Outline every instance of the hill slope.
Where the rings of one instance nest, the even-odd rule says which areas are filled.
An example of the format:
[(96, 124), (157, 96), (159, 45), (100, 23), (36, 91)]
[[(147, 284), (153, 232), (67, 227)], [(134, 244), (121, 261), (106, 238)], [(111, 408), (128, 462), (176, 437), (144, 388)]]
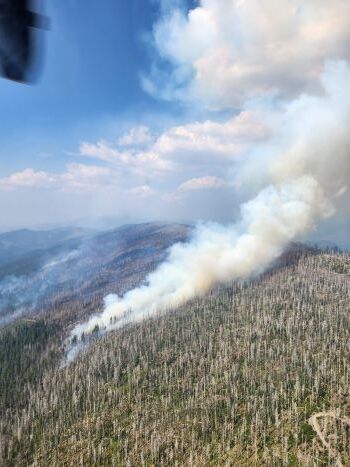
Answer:
[[(6, 349), (9, 340), (17, 351), (13, 362), (7, 365), (7, 372), (30, 366), (32, 371), (23, 373), (14, 393), (9, 391), (1, 404), (1, 465), (113, 465), (117, 466), (230, 465), (333, 465), (334, 460), (311, 425), (310, 417), (323, 411), (339, 411), (338, 418), (321, 419), (320, 426), (332, 450), (345, 464), (349, 463), (350, 428), (345, 421), (350, 413), (350, 376), (349, 353), (350, 329), (350, 259), (348, 255), (324, 254), (294, 249), (272, 270), (256, 281), (219, 286), (206, 297), (197, 299), (178, 310), (110, 334), (95, 342), (72, 363), (60, 368), (63, 356), (62, 339), (62, 309), (40, 321), (23, 322), (15, 328), (9, 328), (0, 335), (0, 348)], [(8, 381), (9, 373), (2, 375), (1, 384)], [(74, 306), (67, 302), (64, 307)]]
[(112, 292), (121, 293), (138, 284), (146, 275), (151, 270), (165, 258), (167, 249), (175, 242), (184, 241), (189, 234), (189, 227), (177, 224), (161, 224), (152, 223), (126, 226), (107, 232), (92, 234), (85, 231), (68, 229), (38, 232), (21, 231), (0, 235), (0, 325), (10, 322), (17, 317), (55, 312), (58, 304), (78, 302), (83, 313), (87, 313), (87, 308), (99, 306), (104, 295)]

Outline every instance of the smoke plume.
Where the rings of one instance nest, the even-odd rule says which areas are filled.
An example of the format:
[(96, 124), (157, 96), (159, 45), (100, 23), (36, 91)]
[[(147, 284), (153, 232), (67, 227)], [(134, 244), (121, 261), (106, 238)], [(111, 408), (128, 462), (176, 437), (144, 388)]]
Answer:
[(103, 313), (76, 327), (71, 334), (79, 337), (96, 329), (105, 330), (116, 329), (127, 323), (141, 320), (156, 313), (175, 308), (193, 297), (207, 293), (217, 282), (249, 277), (261, 273), (273, 260), (277, 259), (290, 242), (315, 228), (317, 221), (330, 216), (335, 212), (335, 205), (345, 192), (349, 178), (350, 161), (349, 157), (350, 139), (348, 128), (350, 121), (350, 93), (347, 86), (350, 81), (350, 67), (344, 62), (327, 63), (320, 82), (325, 91), (319, 96), (302, 96), (290, 103), (263, 110), (259, 109), (257, 113), (270, 127), (272, 137), (268, 142), (252, 151), (246, 162), (236, 169), (235, 183), (241, 178), (245, 184), (250, 173), (249, 185), (259, 192), (241, 206), (241, 218), (236, 224), (226, 226), (210, 223), (197, 227), (191, 241), (186, 244), (176, 244), (170, 249), (167, 261), (147, 277), (146, 283), (120, 297), (113, 295), (106, 298)]

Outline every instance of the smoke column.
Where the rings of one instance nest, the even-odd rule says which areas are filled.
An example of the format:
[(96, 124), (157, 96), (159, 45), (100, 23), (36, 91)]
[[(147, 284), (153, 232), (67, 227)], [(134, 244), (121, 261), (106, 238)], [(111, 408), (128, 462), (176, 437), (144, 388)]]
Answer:
[(176, 244), (170, 249), (168, 260), (147, 277), (146, 284), (128, 292), (121, 298), (112, 295), (106, 298), (103, 313), (76, 327), (71, 334), (81, 337), (83, 333), (91, 333), (97, 326), (103, 330), (116, 329), (129, 322), (139, 321), (155, 313), (175, 308), (192, 298), (207, 293), (216, 282), (249, 277), (260, 273), (279, 256), (290, 242), (313, 229), (318, 220), (331, 216), (335, 211), (335, 203), (340, 201), (349, 180), (350, 116), (350, 69), (344, 61), (327, 64), (320, 80), (325, 92), (319, 96), (302, 96), (288, 104), (280, 105), (275, 109), (259, 110), (258, 114), (270, 127), (272, 136), (265, 146), (255, 149), (237, 171), (237, 180), (247, 178), (245, 174), (256, 174), (255, 165), (262, 169), (249, 180), (251, 186), (258, 187), (258, 194), (241, 206), (241, 217), (238, 223), (228, 226), (213, 224), (200, 225), (196, 230), (191, 241), (186, 244)]

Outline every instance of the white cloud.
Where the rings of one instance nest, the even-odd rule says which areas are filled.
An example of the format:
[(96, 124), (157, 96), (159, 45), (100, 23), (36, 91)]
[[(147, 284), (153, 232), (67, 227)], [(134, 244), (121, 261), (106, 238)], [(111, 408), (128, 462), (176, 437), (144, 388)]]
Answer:
[(88, 157), (106, 162), (111, 162), (125, 164), (129, 164), (132, 157), (130, 153), (126, 152), (120, 152), (117, 148), (113, 147), (107, 142), (103, 140), (101, 140), (96, 143), (82, 142), (80, 145), (78, 154), (82, 156)]
[(113, 173), (109, 168), (96, 166), (91, 166), (80, 164), (68, 164), (64, 173), (51, 173), (43, 171), (36, 171), (32, 168), (28, 168), (20, 172), (13, 173), (9, 176), (0, 179), (0, 189), (6, 191), (12, 191), (18, 189), (49, 189), (53, 188), (58, 190), (71, 191), (92, 191), (107, 185), (116, 184), (118, 180), (116, 173)]
[(134, 146), (143, 145), (148, 143), (152, 140), (152, 136), (148, 127), (144, 126), (139, 126), (129, 130), (126, 134), (119, 138), (118, 143), (121, 146)]
[(202, 122), (196, 122), (191, 124), (173, 127), (163, 133), (154, 143), (153, 150), (162, 155), (162, 157), (171, 159), (175, 162), (181, 163), (186, 165), (195, 163), (199, 166), (207, 165), (208, 163), (221, 164), (225, 159), (230, 163), (245, 152), (252, 144), (264, 140), (268, 138), (269, 132), (268, 127), (262, 122), (251, 112), (243, 112), (225, 122), (216, 122), (209, 120)]
[(227, 170), (227, 166), (244, 155), (253, 144), (261, 143), (268, 139), (270, 131), (267, 125), (261, 121), (257, 115), (250, 111), (244, 111), (222, 123), (209, 120), (171, 127), (162, 133), (142, 149), (134, 149), (127, 152), (121, 151), (116, 147), (102, 140), (97, 143), (81, 143), (79, 150), (79, 155), (103, 161), (112, 167), (116, 167), (126, 176), (140, 176), (162, 180), (170, 177), (175, 178), (177, 173), (183, 177), (183, 173), (190, 177), (192, 173), (197, 175), (207, 172), (209, 167), (211, 172), (216, 171), (215, 175), (221, 175), (223, 171)]
[(78, 155), (94, 159), (103, 161), (112, 165), (131, 172), (138, 173), (146, 173), (149, 171), (153, 170), (157, 172), (167, 171), (172, 169), (171, 164), (167, 161), (161, 159), (160, 155), (152, 150), (152, 148), (142, 151), (131, 151), (129, 152), (121, 151), (116, 147), (104, 141), (100, 141), (96, 143), (83, 142), (80, 146)]
[(329, 59), (350, 59), (350, 53), (350, 2), (346, 0), (240, 0), (200, 0), (199, 5), (188, 12), (177, 7), (165, 11), (153, 30), (154, 44), (161, 58), (171, 61), (173, 71), (170, 77), (156, 67), (150, 77), (144, 79), (145, 87), (158, 96), (193, 100), (210, 107), (219, 108), (237, 108), (249, 99), (270, 94), (293, 97), (301, 92), (318, 93), (322, 89), (319, 83), (319, 75), (325, 61)]
[(119, 177), (117, 173), (106, 167), (94, 166), (90, 166), (82, 164), (69, 164), (67, 167), (67, 171), (61, 175), (58, 175), (58, 183), (62, 185), (63, 189), (84, 190), (90, 191), (107, 186), (119, 186)]
[(8, 191), (21, 187), (29, 188), (36, 187), (48, 187), (55, 182), (55, 175), (42, 171), (36, 171), (30, 168), (28, 168), (22, 171), (14, 173), (9, 176), (0, 179), (0, 189)]
[(167, 129), (142, 148), (130, 148), (126, 152), (102, 139), (96, 143), (86, 142), (81, 144), (77, 153), (71, 155), (75, 157), (98, 161), (101, 165), (94, 165), (77, 163), (67, 165), (61, 172), (52, 172), (27, 169), (0, 179), (0, 190), (22, 193), (31, 191), (47, 196), (48, 192), (59, 195), (63, 193), (84, 199), (87, 205), (93, 203), (96, 211), (127, 211), (128, 215), (150, 215), (150, 218), (176, 219), (209, 218), (213, 215), (217, 218), (225, 218), (230, 209), (224, 199), (225, 195), (232, 206), (232, 195), (225, 183), (229, 169), (234, 162), (240, 161), (253, 145), (262, 144), (269, 138), (270, 130), (253, 112), (243, 112), (223, 122), (206, 121), (174, 126)]

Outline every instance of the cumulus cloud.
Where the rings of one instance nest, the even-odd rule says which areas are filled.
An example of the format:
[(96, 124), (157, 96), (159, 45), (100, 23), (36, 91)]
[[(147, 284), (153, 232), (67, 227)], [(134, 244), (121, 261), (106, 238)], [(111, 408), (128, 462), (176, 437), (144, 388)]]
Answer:
[(134, 146), (143, 145), (148, 143), (152, 140), (152, 136), (148, 127), (144, 126), (139, 126), (131, 129), (125, 134), (119, 138), (118, 143), (121, 146)]
[(171, 163), (161, 158), (161, 156), (158, 152), (154, 151), (152, 147), (143, 151), (120, 151), (119, 148), (105, 141), (100, 141), (96, 143), (84, 142), (80, 145), (78, 155), (106, 162), (114, 166), (118, 166), (127, 170), (139, 173), (145, 172), (152, 170), (159, 172), (167, 171), (172, 169)]
[[(184, 125), (176, 125), (165, 130), (160, 134), (144, 144), (142, 148), (130, 147), (127, 151), (121, 150), (118, 144), (113, 145), (103, 140), (96, 143), (85, 142), (80, 145), (78, 155), (105, 162), (111, 166), (120, 168), (124, 173), (141, 175), (148, 178), (153, 177), (159, 180), (171, 177), (176, 180), (177, 173), (180, 179), (184, 175), (199, 174), (211, 171), (213, 176), (223, 176), (224, 171), (236, 160), (242, 157), (252, 146), (266, 141), (270, 135), (268, 126), (252, 111), (244, 111), (220, 123), (212, 120), (198, 121)], [(126, 136), (130, 143), (129, 136), (134, 134), (132, 129)]]
[[(232, 193), (224, 192), (228, 170), (233, 164), (242, 159), (252, 146), (263, 144), (269, 137), (269, 128), (252, 111), (244, 111), (222, 122), (216, 122), (210, 119), (171, 127), (156, 136), (148, 143), (140, 147), (129, 147), (125, 150), (117, 143), (113, 145), (105, 140), (81, 143), (78, 151), (69, 155), (81, 159), (87, 159), (93, 163), (97, 162), (102, 165), (79, 164), (69, 164), (62, 172), (51, 172), (28, 169), (0, 179), (0, 189), (8, 191), (50, 189), (57, 191), (82, 192), (91, 193), (104, 191), (124, 202), (131, 212), (134, 201), (138, 200), (138, 208), (143, 209), (143, 216), (162, 218), (169, 220), (179, 219), (189, 221), (196, 219), (228, 219), (232, 212), (227, 207), (228, 202), (223, 199), (233, 197)], [(108, 200), (104, 201), (115, 212), (120, 209), (121, 203), (115, 203), (114, 208)], [(209, 192), (205, 203), (199, 199), (206, 192)], [(152, 197), (152, 206), (148, 201)], [(180, 201), (186, 198), (186, 203)], [(158, 203), (154, 202), (158, 196)], [(137, 219), (138, 213), (134, 212)]]
[(269, 131), (263, 122), (258, 120), (252, 111), (244, 111), (224, 122), (217, 122), (210, 120), (172, 127), (158, 137), (153, 146), (153, 151), (157, 152), (164, 158), (173, 158), (174, 162), (180, 160), (187, 165), (195, 160), (197, 164), (201, 163), (206, 165), (210, 160), (215, 163), (222, 163), (222, 159), (225, 159), (232, 163), (233, 159), (241, 155), (254, 143), (265, 140), (269, 136)]
[(103, 140), (101, 140), (96, 143), (82, 142), (80, 145), (78, 154), (82, 156), (106, 162), (122, 163), (127, 164), (130, 162), (131, 155), (128, 153), (119, 151), (117, 148), (113, 147), (107, 142)]
[(161, 60), (168, 62), (173, 67), (170, 75), (162, 69), (160, 64), (155, 64), (150, 75), (143, 78), (144, 88), (153, 94), (169, 99), (193, 100), (208, 107), (219, 108), (237, 108), (248, 100), (269, 94), (284, 97), (294, 97), (302, 92), (315, 93), (323, 92), (318, 78), (326, 59), (350, 59), (350, 30), (349, 26), (350, 4), (347, 0), (291, 0), (200, 0), (199, 5), (188, 11), (176, 5), (166, 8), (153, 30), (153, 42)]
[(31, 168), (28, 168), (22, 171), (14, 173), (6, 177), (0, 179), (0, 189), (8, 191), (21, 187), (31, 188), (34, 187), (48, 187), (54, 183), (56, 179), (56, 176), (43, 171), (36, 171)]
[(43, 171), (36, 171), (31, 168), (26, 169), (22, 171), (0, 179), (0, 189), (6, 191), (12, 191), (18, 189), (42, 189), (53, 188), (61, 190), (85, 190), (90, 191), (106, 184), (116, 183), (115, 176), (109, 168), (96, 166), (90, 166), (82, 164), (68, 164), (64, 173), (51, 173)]

